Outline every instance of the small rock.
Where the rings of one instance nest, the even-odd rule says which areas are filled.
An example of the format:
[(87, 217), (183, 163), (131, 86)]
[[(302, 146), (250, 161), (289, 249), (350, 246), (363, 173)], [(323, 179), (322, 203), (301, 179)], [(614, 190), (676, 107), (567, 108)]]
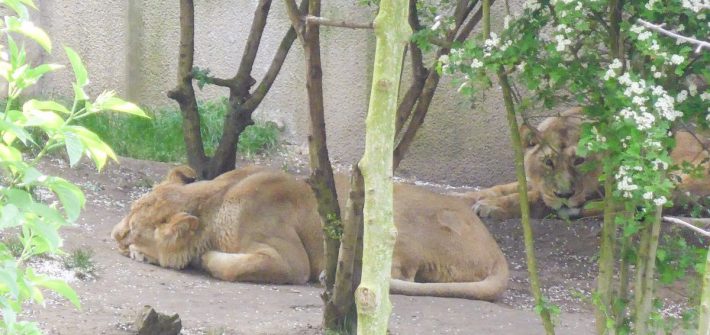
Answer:
[(175, 314), (171, 316), (157, 312), (150, 306), (146, 305), (139, 314), (134, 325), (138, 335), (178, 335), (182, 328), (181, 321), (179, 315)]

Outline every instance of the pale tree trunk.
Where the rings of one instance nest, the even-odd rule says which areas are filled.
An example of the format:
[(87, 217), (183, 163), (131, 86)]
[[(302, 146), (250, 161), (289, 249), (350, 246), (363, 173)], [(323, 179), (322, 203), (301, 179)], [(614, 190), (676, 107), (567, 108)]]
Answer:
[(653, 217), (648, 217), (646, 223), (647, 227), (642, 231), (641, 245), (638, 257), (637, 263), (636, 284), (634, 288), (635, 298), (635, 315), (634, 326), (636, 334), (646, 334), (648, 330), (648, 321), (651, 313), (654, 287), (654, 283), (655, 263), (660, 230), (662, 207), (658, 206)]
[(700, 301), (699, 322), (698, 335), (710, 335), (710, 248), (709, 248), (706, 261), (705, 266), (703, 281), (703, 290)]
[[(506, 110), (506, 114), (514, 152), (516, 173), (518, 182), (518, 192), (520, 196), (521, 224), (523, 229), (527, 268), (530, 279), (530, 289), (537, 306), (542, 307), (539, 312), (546, 334), (551, 335), (555, 334), (550, 311), (547, 307), (540, 287), (534, 245), (534, 240), (532, 228), (530, 221), (530, 211), (528, 197), (528, 189), (526, 177), (524, 169), (524, 158), (519, 128), (516, 117), (512, 91), (505, 69), (505, 68), (498, 69), (498, 77), (502, 89)], [(486, 34), (490, 32), (490, 27), (486, 24), (483, 29)]]
[(364, 178), (365, 188), (363, 254), (363, 264), (361, 282), (355, 294), (358, 313), (358, 334), (365, 335), (386, 334), (391, 308), (389, 297), (389, 283), (391, 275), (392, 254), (397, 233), (393, 217), (393, 187), (392, 176), (395, 121), (404, 48), (411, 33), (411, 28), (408, 23), (408, 0), (381, 0), (379, 12), (374, 22), (375, 32), (377, 38), (373, 76), (368, 115), (366, 121), (366, 133), (365, 152), (363, 158), (359, 164)]

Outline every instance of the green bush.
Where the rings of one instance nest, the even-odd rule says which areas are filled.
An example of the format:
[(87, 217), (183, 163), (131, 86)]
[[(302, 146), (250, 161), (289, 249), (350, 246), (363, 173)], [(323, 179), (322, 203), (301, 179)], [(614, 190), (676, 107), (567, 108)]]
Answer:
[[(35, 67), (27, 61), (37, 57), (28, 57), (23, 43), (17, 43), (15, 39), (32, 40), (47, 52), (51, 52), (52, 44), (45, 32), (33, 24), (29, 18), (28, 7), (36, 8), (32, 0), (0, 0), (5, 17), (0, 29), (4, 36), (0, 61), (0, 75), (7, 83), (7, 100), (0, 112), (0, 178), (2, 182), (0, 189), (0, 235), (5, 237), (0, 243), (0, 334), (42, 334), (36, 324), (17, 319), (28, 302), (44, 304), (44, 290), (55, 291), (79, 308), (79, 296), (63, 281), (36, 272), (27, 264), (29, 259), (37, 256), (60, 253), (62, 245), (59, 229), (77, 220), (85, 202), (84, 194), (77, 186), (64, 179), (42, 173), (37, 166), (43, 156), (56, 149), (65, 148), (72, 167), (85, 155), (89, 157), (100, 170), (109, 158), (115, 159), (115, 154), (96, 134), (76, 124), (77, 120), (94, 117), (104, 110), (111, 110), (145, 117), (144, 112), (135, 105), (115, 97), (113, 92), (104, 92), (92, 101), (84, 90), (88, 83), (88, 74), (77, 53), (65, 46), (65, 51), (75, 75), (74, 94), (70, 107), (52, 100), (19, 99), (22, 93), (37, 82), (45, 74), (64, 67), (54, 64), (41, 64)], [(35, 196), (38, 189), (51, 192), (60, 205), (48, 204)]]
[(241, 135), (238, 144), (238, 152), (247, 156), (252, 156), (256, 154), (267, 153), (275, 149), (278, 145), (279, 136), (280, 132), (276, 124), (272, 122), (267, 122), (263, 123), (258, 123), (247, 127)]
[[(105, 114), (95, 115), (80, 120), (81, 124), (95, 132), (105, 141), (120, 155), (134, 158), (167, 162), (185, 161), (185, 146), (183, 136), (181, 112), (176, 108), (163, 108), (148, 111), (151, 119), (140, 118), (127, 115), (113, 115)], [(212, 101), (203, 101), (199, 103), (201, 133), (205, 149), (207, 155), (213, 155), (222, 135), (224, 118), (227, 112), (228, 103), (226, 99)], [(271, 122), (257, 124), (247, 127), (240, 137), (238, 148), (239, 153), (248, 156), (263, 153), (267, 153), (277, 147), (279, 136), (278, 126)]]

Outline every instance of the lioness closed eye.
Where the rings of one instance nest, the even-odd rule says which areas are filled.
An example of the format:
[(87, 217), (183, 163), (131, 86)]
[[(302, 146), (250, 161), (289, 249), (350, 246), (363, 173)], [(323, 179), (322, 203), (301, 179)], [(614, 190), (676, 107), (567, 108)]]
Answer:
[[(324, 266), (323, 235), (315, 198), (310, 188), (305, 182), (285, 173), (252, 166), (226, 173), (210, 181), (194, 182), (194, 171), (185, 167), (175, 168), (165, 180), (133, 204), (129, 214), (113, 228), (112, 237), (118, 242), (119, 250), (130, 258), (180, 270), (189, 265), (198, 267), (223, 280), (268, 283), (299, 284), (317, 280)], [(413, 186), (400, 184), (395, 186), (395, 220), (398, 230), (393, 259), (391, 293), (493, 300), (503, 292), (507, 284), (508, 266), (502, 251), (483, 224), (462, 199), (433, 193)], [(338, 176), (336, 180), (338, 194), (348, 194), (346, 177)]]
[[(599, 165), (590, 171), (585, 162), (600, 159), (594, 156), (585, 158), (576, 155), (583, 118), (581, 108), (574, 108), (563, 113), (558, 117), (547, 118), (534, 130), (521, 126), (521, 136), (524, 140), (525, 150), (524, 165), (528, 183), (528, 196), (534, 216), (542, 217), (552, 212), (557, 212), (560, 216), (571, 217), (584, 215), (583, 207), (587, 201), (600, 198)], [(466, 199), (480, 217), (502, 219), (520, 217), (520, 205), (517, 181), (515, 182), (459, 195)], [(702, 163), (709, 155), (700, 141), (706, 141), (686, 131), (675, 131), (676, 147), (671, 154), (674, 162), (679, 163), (685, 161), (694, 164)], [(706, 173), (702, 178), (693, 178), (685, 174), (680, 174), (676, 197), (690, 194), (694, 197), (702, 197), (710, 195), (710, 179)]]

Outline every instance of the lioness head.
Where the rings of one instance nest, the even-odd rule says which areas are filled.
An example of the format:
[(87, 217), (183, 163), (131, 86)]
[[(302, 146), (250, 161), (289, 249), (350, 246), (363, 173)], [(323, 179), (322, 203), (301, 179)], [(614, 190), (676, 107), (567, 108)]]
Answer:
[(598, 196), (599, 183), (598, 179), (599, 173), (598, 169), (590, 170), (585, 158), (577, 155), (577, 149), (583, 120), (581, 110), (577, 108), (564, 113), (559, 117), (554, 117), (544, 120), (535, 130), (525, 126), (521, 127), (521, 137), (526, 148), (525, 155), (525, 167), (526, 175), (530, 188), (539, 192), (545, 204), (556, 211), (569, 216), (579, 215), (580, 211), (587, 200)]
[(205, 244), (200, 241), (201, 232), (203, 228), (198, 218), (190, 213), (193, 205), (182, 193), (180, 188), (194, 180), (195, 172), (186, 167), (180, 167), (171, 171), (165, 181), (155, 186), (152, 191), (135, 201), (128, 215), (121, 220), (113, 229), (111, 235), (118, 243), (119, 251), (123, 254), (139, 261), (144, 261), (165, 267), (180, 269), (188, 265), (194, 256), (198, 253), (197, 248)]

